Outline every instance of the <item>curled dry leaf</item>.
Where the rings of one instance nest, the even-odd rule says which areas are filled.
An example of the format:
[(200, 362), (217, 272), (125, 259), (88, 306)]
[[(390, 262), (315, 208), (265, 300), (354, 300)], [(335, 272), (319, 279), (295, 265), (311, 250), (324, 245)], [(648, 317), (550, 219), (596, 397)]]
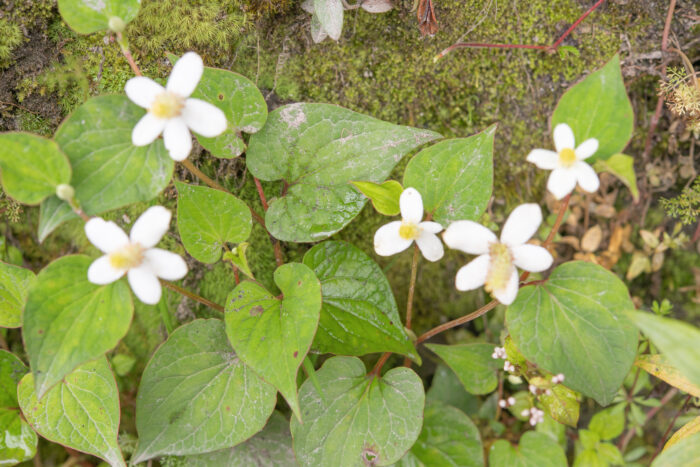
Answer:
[(384, 13), (390, 11), (393, 7), (393, 3), (389, 0), (366, 0), (361, 2), (361, 8), (366, 11), (370, 13)]
[(419, 23), (419, 27), (422, 36), (433, 35), (438, 31), (438, 25), (433, 6), (432, 0), (419, 0), (417, 11), (417, 18)]

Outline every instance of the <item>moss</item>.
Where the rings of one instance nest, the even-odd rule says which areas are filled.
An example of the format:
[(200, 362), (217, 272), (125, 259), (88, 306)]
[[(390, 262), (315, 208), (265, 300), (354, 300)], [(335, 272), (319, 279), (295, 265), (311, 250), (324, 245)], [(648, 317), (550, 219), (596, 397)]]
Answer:
[(20, 28), (17, 24), (12, 23), (5, 19), (0, 18), (0, 70), (6, 68), (12, 64), (12, 51), (19, 46), (22, 42), (23, 37)]
[(56, 0), (22, 0), (24, 1), (4, 2), (4, 6), (0, 6), (0, 12), (5, 12), (8, 18), (13, 22), (25, 29), (46, 30), (51, 20), (55, 16), (56, 12), (55, 8), (56, 4)]

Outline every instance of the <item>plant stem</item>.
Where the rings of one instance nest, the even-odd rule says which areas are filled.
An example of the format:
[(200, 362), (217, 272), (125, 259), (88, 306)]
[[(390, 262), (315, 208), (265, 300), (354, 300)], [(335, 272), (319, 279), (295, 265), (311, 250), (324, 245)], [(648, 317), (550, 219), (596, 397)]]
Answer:
[[(278, 267), (284, 264), (284, 262), (280, 242), (267, 232), (273, 245), (275, 258), (277, 267)], [(254, 177), (254, 181), (256, 186), (261, 203), (265, 212), (268, 210), (269, 206), (266, 199), (260, 180)], [(264, 222), (262, 225), (265, 226)]]
[(555, 52), (567, 36), (570, 35), (581, 22), (606, 0), (599, 0), (584, 13), (551, 45), (537, 45), (515, 44), (476, 43), (470, 43), (458, 42), (440, 52), (433, 60), (437, 61), (452, 51), (458, 48), (495, 48), (518, 49), (523, 49), (542, 50), (551, 53)]
[(419, 344), (444, 331), (471, 321), (479, 317), (494, 308), (499, 303), (496, 299), (492, 301), (475, 311), (469, 314), (443, 324), (436, 327), (426, 332), (417, 338), (416, 344)]
[(162, 281), (161, 280), (161, 284), (165, 287), (193, 300), (205, 305), (220, 313), (224, 313), (225, 310), (224, 307), (207, 299), (187, 290), (180, 287), (170, 282)]
[(411, 265), (411, 273), (408, 293), (406, 311), (405, 326), (407, 329), (411, 329), (412, 323), (412, 314), (416, 280), (417, 274), (417, 269), (419, 258), (419, 250), (418, 246), (414, 243), (414, 252)]
[(134, 59), (128, 47), (128, 45), (121, 32), (117, 32), (116, 35), (118, 43), (123, 54), (127, 60), (133, 72), (138, 76), (143, 76), (139, 68), (136, 64)]
[(681, 408), (677, 411), (675, 415), (669, 424), (667, 429), (663, 436), (658, 444), (656, 449), (650, 460), (650, 464), (653, 461), (662, 449), (665, 444), (669, 434), (673, 427), (677, 419), (681, 413), (685, 411), (692, 397), (693, 396), (689, 394), (686, 398)]
[[(658, 406), (654, 407), (648, 412), (642, 425), (643, 427), (647, 423), (660, 411), (662, 407), (672, 399), (678, 392), (678, 388), (671, 388), (664, 396), (660, 401)], [(623, 454), (628, 444), (635, 435), (635, 427), (630, 427), (618, 444), (619, 451)]]
[(380, 377), (380, 373), (383, 366), (392, 354), (391, 352), (387, 352), (383, 354), (382, 354), (372, 370), (371, 370), (370, 374), (373, 374)]
[(268, 211), (267, 210), (269, 206), (266, 199), (261, 183), (259, 179), (255, 177), (253, 177), (263, 208), (264, 211)]

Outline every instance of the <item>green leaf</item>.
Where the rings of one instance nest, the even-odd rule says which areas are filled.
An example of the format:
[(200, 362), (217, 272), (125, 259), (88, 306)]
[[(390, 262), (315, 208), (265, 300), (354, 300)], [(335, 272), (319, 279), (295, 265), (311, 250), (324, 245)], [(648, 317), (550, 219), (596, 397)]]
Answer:
[(554, 441), (546, 435), (538, 432), (528, 431), (521, 437), (518, 447), (511, 446), (509, 442), (505, 440), (498, 440), (492, 446), (489, 455), (489, 467), (567, 467), (567, 462), (565, 454), (561, 447)]
[(399, 467), (422, 466), (440, 467), (445, 466), (478, 467), (484, 466), (483, 449), (479, 431), (475, 424), (466, 415), (456, 408), (439, 403), (431, 402), (426, 405), (424, 415), (423, 427), (418, 439), (409, 452), (395, 465)]
[(625, 462), (619, 449), (614, 445), (610, 443), (600, 443), (597, 447), (599, 457), (611, 465), (625, 465)]
[(224, 252), (223, 259), (229, 261), (237, 268), (250, 278), (254, 278), (253, 274), (250, 268), (246, 255), (246, 251), (250, 245), (246, 242), (243, 242), (239, 244), (229, 252)]
[(400, 196), (403, 191), (402, 185), (398, 182), (394, 180), (389, 180), (380, 184), (362, 181), (352, 181), (351, 183), (357, 187), (357, 189), (370, 199), (375, 210), (381, 214), (388, 216), (394, 216), (400, 214), (400, 207), (399, 202)]
[(634, 157), (619, 153), (613, 155), (606, 160), (599, 160), (595, 162), (594, 167), (598, 172), (608, 172), (615, 176), (627, 186), (633, 196), (635, 203), (639, 198), (639, 191), (637, 186), (636, 175), (634, 169)]
[(35, 283), (30, 290), (24, 313), (23, 336), (32, 371), (35, 377), (36, 389), (39, 398), (79, 365), (102, 355), (114, 347), (127, 332), (133, 315), (133, 305), (128, 286), (124, 280), (101, 286), (87, 281), (87, 270), (92, 260), (86, 256), (74, 255), (57, 259), (40, 272)]
[[(92, 98), (83, 104), (61, 124), (55, 135), (55, 139), (68, 158), (73, 168), (71, 183), (76, 192), (75, 198), (87, 214), (96, 215), (106, 211), (138, 202), (148, 201), (156, 197), (170, 182), (174, 164), (160, 138), (150, 145), (139, 147), (133, 146), (131, 139), (132, 129), (146, 112), (121, 95), (109, 95)], [(41, 242), (57, 225), (76, 216), (66, 203), (57, 202), (57, 198), (51, 197), (42, 204), (39, 232)]]
[(282, 241), (313, 242), (323, 240), (343, 228), (360, 212), (367, 199), (348, 182), (355, 180), (361, 180), (379, 183), (385, 180), (395, 166), (405, 154), (422, 144), (440, 137), (437, 133), (414, 128), (394, 125), (334, 105), (297, 103), (280, 107), (271, 112), (264, 128), (251, 137), (246, 159), (249, 169), (254, 176), (269, 181), (284, 179), (290, 185), (285, 195), (271, 202), (266, 214), (266, 225), (272, 235)]
[(253, 134), (263, 127), (267, 119), (267, 105), (264, 98), (255, 84), (242, 75), (225, 70), (215, 68), (205, 67), (202, 78), (191, 97), (201, 99), (214, 105), (221, 109), (225, 114), (228, 124), (226, 131), (217, 137), (209, 138), (198, 135), (196, 137), (200, 144), (213, 155), (220, 158), (231, 158), (239, 156), (245, 149), (245, 144), (241, 136), (242, 132)]
[[(650, 313), (630, 311), (627, 314), (634, 323), (665, 356), (669, 364), (676, 368), (694, 385), (700, 385), (700, 348), (697, 344), (700, 340), (700, 329), (684, 322), (669, 318), (660, 317)], [(628, 307), (627, 310), (634, 310), (634, 307)]]
[(684, 425), (673, 434), (664, 447), (664, 450), (668, 449), (669, 447), (694, 434), (700, 432), (700, 415), (690, 421)]
[(231, 194), (207, 187), (175, 182), (178, 193), (177, 218), (178, 229), (182, 242), (189, 254), (199, 261), (206, 263), (213, 263), (220, 260), (222, 247), (227, 243), (238, 243), (247, 239), (250, 234), (252, 226), (251, 212), (245, 203)]
[(700, 432), (683, 439), (663, 450), (661, 454), (652, 462), (651, 467), (696, 467), (700, 466)]
[(390, 369), (382, 378), (366, 375), (364, 364), (357, 357), (331, 357), (316, 374), (324, 391), (322, 398), (308, 379), (302, 386), (300, 392), (300, 404), (303, 415), (303, 424), (292, 418), (291, 427), (294, 450), (299, 464), (303, 466), (321, 466), (332, 465), (337, 467), (370, 465), (385, 466), (398, 461), (417, 439), (421, 430), (424, 401), (424, 393), (422, 381), (412, 370), (402, 367)]
[(272, 413), (277, 400), (274, 388), (263, 381), (240, 360), (226, 339), (224, 322), (214, 319), (193, 321), (178, 328), (156, 352), (143, 373), (136, 404), (136, 422), (139, 435), (139, 445), (131, 461), (135, 463), (142, 462), (157, 456), (167, 454), (176, 455), (199, 454), (232, 447), (246, 440), (261, 430)]
[(0, 327), (14, 328), (22, 326), (22, 312), (26, 302), (29, 289), (35, 281), (36, 277), (32, 271), (13, 265), (2, 262), (0, 262)]
[(57, 185), (69, 183), (71, 178), (71, 167), (66, 156), (54, 141), (29, 133), (12, 132), (0, 134), (0, 164), (3, 188), (6, 193), (20, 203), (32, 205), (40, 203), (49, 196), (55, 194)]
[(592, 449), (586, 449), (579, 453), (576, 457), (574, 462), (573, 467), (609, 467), (609, 464), (605, 460), (601, 459), (598, 453), (595, 449), (591, 448)]
[(551, 395), (543, 394), (539, 396), (539, 401), (542, 409), (554, 419), (560, 423), (576, 428), (579, 417), (580, 407), (580, 403), (576, 393), (570, 389), (560, 384), (556, 384), (550, 388)]
[(313, 0), (314, 10), (319, 22), (323, 29), (332, 39), (337, 41), (339, 39), (342, 32), (343, 20), (343, 11), (344, 9), (341, 0)]
[(289, 263), (279, 267), (274, 274), (274, 280), (282, 293), (282, 299), (276, 298), (264, 288), (256, 283), (245, 281), (239, 284), (227, 297), (225, 318), (226, 334), (241, 360), (250, 367), (266, 381), (276, 387), (284, 397), (297, 417), (301, 420), (297, 391), (296, 379), (299, 368), (309, 350), (318, 326), (321, 306), (321, 286), (313, 271), (303, 264)]
[(613, 274), (598, 265), (580, 261), (571, 261), (563, 264), (554, 269), (546, 283), (522, 288), (515, 301), (507, 308), (506, 323), (514, 343), (526, 358), (553, 374), (564, 373), (565, 385), (594, 399), (601, 405), (608, 405), (613, 399), (634, 361), (637, 347), (638, 333), (623, 312), (634, 307), (624, 283)]
[(591, 162), (601, 159), (605, 160), (622, 151), (632, 136), (634, 119), (633, 110), (626, 92), (621, 72), (619, 54), (615, 56), (601, 68), (570, 88), (560, 99), (551, 119), (552, 128), (561, 123), (567, 123), (573, 131), (577, 145), (590, 138), (596, 138), (600, 144), (597, 152), (586, 161)]
[(503, 362), (499, 359), (493, 359), (492, 356), (495, 346), (491, 344), (477, 343), (475, 344), (441, 345), (435, 344), (426, 344), (426, 347), (434, 352), (455, 372), (467, 391), (473, 394), (488, 394), (496, 388), (498, 383), (497, 372)]
[(16, 464), (31, 459), (35, 454), (38, 440), (35, 432), (20, 416), (17, 394), (17, 386), (20, 380), (28, 371), (25, 365), (14, 354), (0, 349), (0, 466)]
[(597, 433), (601, 440), (610, 440), (615, 438), (621, 434), (624, 429), (625, 423), (625, 404), (621, 403), (603, 410), (597, 413), (593, 416), (589, 425), (589, 430)]
[(467, 138), (460, 138), (445, 140), (424, 149), (412, 158), (405, 170), (403, 183), (404, 187), (412, 187), (419, 191), (422, 197), (425, 211), (432, 214), (433, 220), (445, 226), (456, 220), (478, 220), (491, 197), (493, 181), (493, 145), (496, 125), (492, 125), (482, 132)]
[(115, 467), (126, 467), (117, 440), (120, 415), (118, 390), (116, 383), (106, 358), (102, 357), (78, 367), (53, 388), (39, 401), (34, 390), (35, 384), (33, 374), (27, 374), (20, 382), (18, 388), (18, 399), (24, 417), (39, 434), (48, 440), (76, 450), (100, 457)]
[(323, 305), (318, 329), (314, 342), (314, 348), (323, 353), (331, 353), (345, 355), (362, 355), (375, 352), (393, 352), (408, 355), (419, 361), (420, 358), (402, 325), (395, 300), (389, 283), (381, 269), (370, 257), (353, 245), (343, 242), (327, 241), (315, 246), (305, 254), (303, 263), (312, 269), (321, 282), (323, 299)]
[(289, 422), (278, 412), (274, 412), (263, 431), (259, 433), (249, 440), (232, 448), (195, 456), (189, 456), (184, 459), (188, 467), (219, 467), (242, 466), (277, 467), (287, 467), (295, 464), (292, 448), (292, 440), (289, 428)]
[(440, 402), (450, 405), (471, 416), (476, 414), (481, 403), (477, 397), (467, 392), (452, 369), (443, 364), (439, 364), (436, 369), (431, 382), (430, 387), (426, 395), (426, 400)]
[(58, 0), (59, 11), (63, 19), (72, 29), (81, 34), (89, 34), (109, 27), (109, 21), (111, 17), (119, 17), (123, 22), (127, 23), (135, 18), (139, 10), (140, 4), (140, 0)]

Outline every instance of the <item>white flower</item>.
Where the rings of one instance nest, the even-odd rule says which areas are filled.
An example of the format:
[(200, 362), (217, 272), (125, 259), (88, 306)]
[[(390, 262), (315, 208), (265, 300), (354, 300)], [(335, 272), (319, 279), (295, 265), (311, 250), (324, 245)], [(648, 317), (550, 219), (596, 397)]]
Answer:
[(140, 146), (151, 144), (162, 132), (165, 146), (174, 160), (179, 161), (186, 159), (192, 148), (190, 129), (196, 133), (206, 137), (213, 137), (222, 133), (227, 127), (226, 117), (220, 109), (213, 105), (199, 99), (189, 98), (199, 82), (203, 72), (202, 59), (195, 52), (188, 52), (179, 59), (174, 66), (165, 88), (148, 77), (134, 77), (125, 84), (125, 93), (134, 103), (148, 110), (134, 128), (132, 134), (133, 145)]
[(507, 355), (506, 351), (504, 347), (495, 347), (491, 357), (494, 359), (506, 359)]
[(509, 361), (505, 361), (503, 370), (511, 373), (516, 371), (516, 369), (514, 365)]
[(415, 241), (418, 247), (426, 259), (433, 262), (438, 261), (444, 254), (444, 248), (436, 234), (442, 231), (442, 226), (435, 222), (421, 222), (423, 215), (423, 203), (420, 193), (413, 188), (406, 188), (400, 196), (400, 209), (402, 220), (390, 222), (377, 230), (374, 237), (374, 247), (377, 254), (383, 256), (389, 256), (405, 250)]
[(126, 273), (128, 277), (128, 281), (135, 295), (145, 304), (157, 304), (161, 297), (161, 286), (158, 278), (169, 280), (179, 280), (187, 274), (187, 266), (183, 259), (174, 253), (154, 247), (169, 228), (171, 212), (161, 206), (155, 206), (148, 209), (137, 219), (132, 228), (130, 237), (118, 226), (113, 222), (96, 217), (90, 219), (85, 225), (85, 232), (90, 242), (106, 254), (93, 262), (88, 269), (88, 280), (93, 283), (102, 285), (116, 281)]
[(565, 378), (564, 374), (560, 373), (551, 378), (551, 382), (554, 384), (558, 384), (563, 382)]
[(573, 191), (577, 183), (584, 191), (591, 192), (597, 191), (599, 187), (599, 179), (593, 168), (584, 161), (595, 153), (598, 148), (598, 140), (594, 138), (588, 139), (575, 148), (575, 140), (573, 132), (567, 124), (561, 123), (554, 128), (553, 137), (556, 152), (544, 149), (533, 149), (527, 157), (527, 161), (534, 163), (539, 169), (552, 170), (548, 180), (547, 188), (557, 199), (561, 199)]
[(525, 243), (535, 234), (542, 220), (541, 210), (537, 204), (522, 204), (512, 211), (503, 228), (499, 241), (494, 233), (485, 227), (472, 221), (465, 220), (452, 223), (443, 234), (443, 239), (448, 247), (479, 256), (458, 271), (456, 277), (456, 288), (461, 291), (471, 290), (482, 286), (503, 304), (508, 305), (514, 301), (518, 293), (519, 279), (516, 267), (532, 272), (540, 272), (549, 268), (553, 260), (552, 256), (545, 248)]

